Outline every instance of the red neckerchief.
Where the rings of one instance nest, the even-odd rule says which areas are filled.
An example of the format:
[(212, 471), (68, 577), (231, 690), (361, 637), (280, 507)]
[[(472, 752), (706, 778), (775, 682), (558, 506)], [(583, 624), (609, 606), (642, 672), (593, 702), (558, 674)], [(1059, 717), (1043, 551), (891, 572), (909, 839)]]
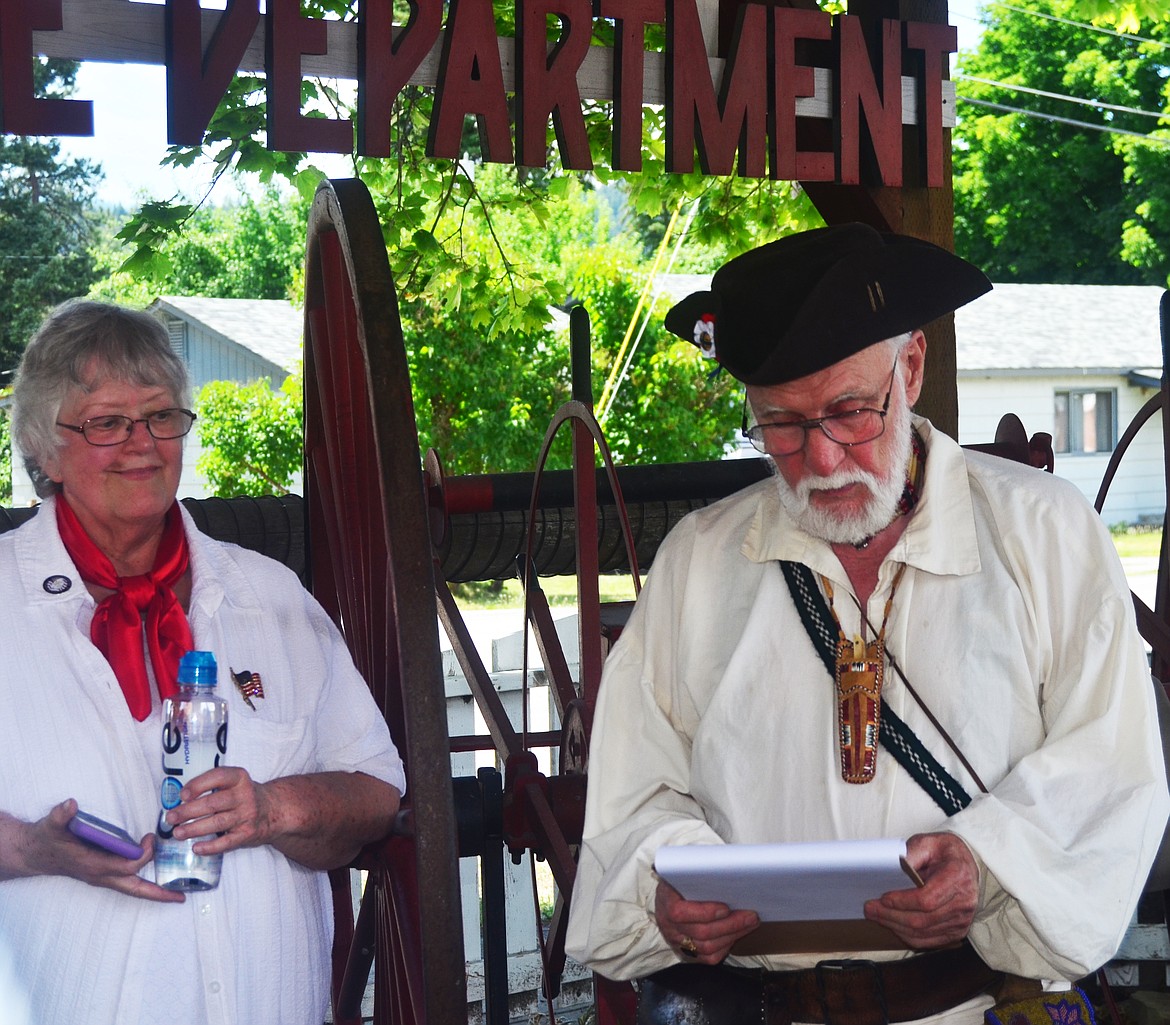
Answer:
[(57, 525), (65, 547), (85, 582), (115, 591), (98, 604), (91, 625), (91, 639), (113, 668), (134, 719), (142, 722), (151, 710), (151, 696), (143, 649), (144, 628), (160, 699), (177, 692), (177, 672), (181, 657), (194, 646), (187, 618), (172, 589), (189, 567), (189, 552), (177, 502), (169, 509), (152, 571), (146, 574), (119, 578), (109, 558), (92, 541), (62, 494), (56, 500)]

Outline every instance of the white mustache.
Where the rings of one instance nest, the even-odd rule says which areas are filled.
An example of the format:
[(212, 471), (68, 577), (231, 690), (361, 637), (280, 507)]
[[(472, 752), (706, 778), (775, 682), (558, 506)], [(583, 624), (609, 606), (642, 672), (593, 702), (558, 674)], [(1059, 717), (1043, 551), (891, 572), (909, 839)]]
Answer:
[(793, 490), (802, 503), (806, 504), (814, 491), (832, 491), (854, 484), (862, 484), (872, 492), (880, 483), (875, 475), (864, 470), (855, 468), (848, 470), (839, 470), (827, 476), (807, 477), (798, 482)]

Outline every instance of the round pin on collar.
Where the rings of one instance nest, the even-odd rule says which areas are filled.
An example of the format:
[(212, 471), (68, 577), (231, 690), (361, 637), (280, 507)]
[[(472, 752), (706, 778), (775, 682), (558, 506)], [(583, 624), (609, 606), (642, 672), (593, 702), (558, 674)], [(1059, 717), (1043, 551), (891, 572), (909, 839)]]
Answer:
[(66, 592), (72, 588), (72, 580), (67, 576), (59, 574), (55, 574), (45, 578), (42, 585), (44, 590), (50, 594), (61, 594)]

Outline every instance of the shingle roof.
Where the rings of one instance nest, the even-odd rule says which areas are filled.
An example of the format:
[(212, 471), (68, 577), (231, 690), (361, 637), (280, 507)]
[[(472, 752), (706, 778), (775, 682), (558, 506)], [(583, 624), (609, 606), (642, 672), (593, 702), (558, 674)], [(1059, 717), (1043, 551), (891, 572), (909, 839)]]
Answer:
[(303, 312), (286, 300), (206, 298), (162, 296), (152, 306), (188, 320), (197, 321), (231, 341), (248, 349), (287, 371), (295, 371), (302, 357)]
[[(1159, 321), (1159, 303), (1164, 290), (1157, 286), (1109, 286), (1042, 284), (996, 284), (991, 292), (955, 312), (958, 371), (1025, 369), (1097, 369), (1124, 371), (1162, 367)], [(661, 275), (661, 291), (675, 303), (692, 292), (709, 288), (710, 275)]]
[(662, 274), (655, 280), (663, 296), (669, 299), (670, 303), (676, 303), (687, 296), (694, 292), (709, 289), (712, 274)]
[(1158, 308), (1164, 289), (1157, 286), (1112, 286), (1032, 284), (996, 284), (991, 292), (955, 312), (958, 370), (1011, 369), (1086, 369), (1127, 370), (1162, 366)]

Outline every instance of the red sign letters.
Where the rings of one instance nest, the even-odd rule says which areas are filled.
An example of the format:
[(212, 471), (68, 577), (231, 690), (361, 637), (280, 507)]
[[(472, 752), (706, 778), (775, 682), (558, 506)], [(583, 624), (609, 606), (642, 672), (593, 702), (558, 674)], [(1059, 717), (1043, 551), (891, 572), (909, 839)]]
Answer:
[[(580, 84), (596, 16), (613, 22), (615, 43), (609, 51), (602, 94), (611, 102), (610, 165), (623, 171), (641, 168), (642, 120), (649, 59), (663, 62), (667, 171), (796, 180), (878, 184), (944, 185), (946, 55), (957, 47), (956, 30), (948, 25), (883, 20), (875, 24), (813, 10), (750, 4), (741, 7), (726, 61), (709, 59), (695, 0), (515, 0), (515, 41), (496, 38), (492, 0), (449, 0), (445, 26), (442, 0), (413, 0), (407, 25), (392, 25), (392, 0), (359, 0), (356, 31), (357, 121), (304, 115), (301, 102), (302, 56), (327, 53), (327, 22), (302, 16), (299, 0), (269, 0), (263, 17), (257, 0), (230, 0), (207, 47), (200, 46), (203, 12), (197, 0), (167, 0), (165, 22), (168, 138), (174, 144), (197, 145), (261, 23), (264, 27), (268, 146), (275, 150), (391, 155), (390, 119), (395, 98), (430, 56), (439, 52), (426, 152), (436, 158), (458, 158), (465, 118), (475, 118), (485, 160), (543, 167), (549, 158), (551, 121), (560, 162), (570, 170), (593, 167)], [(62, 32), (62, 0), (0, 0), (0, 130), (15, 135), (92, 135), (92, 106), (84, 101), (34, 98), (32, 82), (33, 32)], [(650, 55), (643, 49), (647, 25), (666, 24), (667, 53)], [(560, 25), (550, 44), (548, 25)]]

